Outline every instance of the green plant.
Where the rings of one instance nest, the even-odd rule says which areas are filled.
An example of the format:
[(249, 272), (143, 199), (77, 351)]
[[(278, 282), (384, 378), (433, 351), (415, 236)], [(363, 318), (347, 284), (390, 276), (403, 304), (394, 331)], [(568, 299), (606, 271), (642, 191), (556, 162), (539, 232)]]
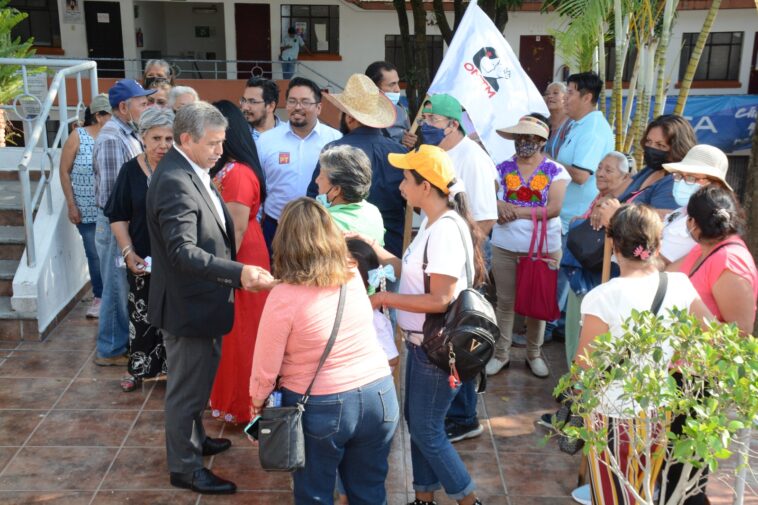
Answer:
[[(0, 58), (25, 58), (34, 55), (32, 47), (33, 39), (21, 42), (20, 37), (12, 38), (11, 30), (29, 15), (14, 8), (8, 7), (10, 0), (0, 0)], [(7, 104), (19, 94), (23, 87), (23, 82), (17, 65), (0, 65), (0, 104)], [(11, 127), (9, 122), (2, 132), (4, 136), (3, 140), (11, 143), (14, 137), (18, 135)]]
[[(573, 403), (572, 411), (586, 420), (583, 427), (559, 426), (562, 434), (585, 441), (584, 452), (602, 461), (639, 503), (647, 505), (681, 505), (687, 497), (698, 491), (698, 481), (707, 467), (713, 473), (734, 450), (748, 451), (748, 447), (736, 447), (738, 433), (751, 424), (758, 414), (758, 339), (740, 334), (736, 326), (713, 322), (704, 327), (685, 311), (672, 311), (666, 316), (655, 316), (647, 312), (634, 312), (625, 324), (623, 336), (616, 338), (607, 333), (596, 338), (589, 349), (559, 382), (554, 394), (565, 393)], [(635, 484), (609, 450), (607, 426), (591, 424), (599, 412), (611, 417), (634, 420), (635, 429), (629, 431), (630, 459), (642, 476)], [(666, 502), (667, 484), (663, 478), (658, 501), (653, 498), (658, 469), (654, 464), (663, 458), (663, 475), (675, 463), (683, 463), (683, 477)], [(672, 433), (671, 426), (674, 418), (684, 418), (684, 424), (680, 434)], [(673, 370), (682, 375), (679, 383), (672, 374)], [(618, 401), (608, 401), (619, 393)]]

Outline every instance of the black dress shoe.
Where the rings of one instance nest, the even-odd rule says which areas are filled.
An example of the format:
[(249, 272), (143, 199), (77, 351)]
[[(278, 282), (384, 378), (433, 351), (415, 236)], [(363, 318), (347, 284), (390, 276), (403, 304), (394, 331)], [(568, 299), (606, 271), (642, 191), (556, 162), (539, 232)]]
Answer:
[(207, 437), (203, 443), (202, 448), (202, 456), (212, 456), (220, 453), (230, 448), (232, 444), (229, 439), (219, 438), (211, 438)]
[(188, 489), (201, 494), (232, 494), (236, 492), (236, 485), (232, 482), (221, 478), (212, 473), (208, 468), (202, 468), (190, 474), (174, 473), (170, 473), (170, 482), (172, 486)]

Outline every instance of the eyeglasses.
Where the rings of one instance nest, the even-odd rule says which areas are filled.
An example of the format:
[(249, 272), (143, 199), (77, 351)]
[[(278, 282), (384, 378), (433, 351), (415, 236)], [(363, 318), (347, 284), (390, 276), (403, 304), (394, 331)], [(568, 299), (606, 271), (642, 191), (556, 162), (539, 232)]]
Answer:
[(706, 182), (710, 182), (710, 179), (707, 177), (702, 177), (691, 175), (687, 175), (677, 172), (672, 174), (673, 179), (678, 182), (683, 181), (689, 184), (694, 184), (699, 183), (702, 181)]
[(249, 104), (251, 105), (262, 104), (266, 102), (263, 100), (246, 99), (245, 97), (241, 97), (239, 100), (239, 104), (242, 105)]
[(433, 124), (438, 124), (444, 122), (449, 122), (450, 120), (449, 118), (438, 116), (430, 116), (426, 117), (418, 118), (417, 123), (419, 125), (428, 124), (432, 125)]
[(290, 108), (294, 108), (301, 107), (305, 109), (313, 107), (320, 102), (312, 101), (301, 100), (291, 99), (286, 99), (286, 106)]

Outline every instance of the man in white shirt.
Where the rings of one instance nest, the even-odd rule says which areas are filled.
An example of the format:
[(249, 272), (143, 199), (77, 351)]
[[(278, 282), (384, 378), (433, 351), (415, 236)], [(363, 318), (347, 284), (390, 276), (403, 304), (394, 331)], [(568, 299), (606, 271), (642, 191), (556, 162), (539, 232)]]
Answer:
[(281, 53), (283, 79), (286, 80), (290, 79), (294, 73), (295, 64), (291, 62), (295, 62), (298, 58), (300, 48), (303, 48), (306, 52), (310, 53), (310, 51), (306, 45), (300, 33), (299, 34), (293, 25), (288, 30), (288, 34), (282, 38)]
[(266, 178), (268, 194), (264, 206), (262, 225), (264, 236), (271, 254), (271, 245), (281, 212), (286, 204), (295, 199), (305, 195), (321, 151), (326, 144), (342, 137), (340, 132), (318, 121), (321, 110), (321, 91), (314, 82), (304, 78), (296, 77), (290, 81), (286, 97), (286, 107), (289, 114), (289, 122), (265, 132), (259, 137), (258, 152), (261, 164)]

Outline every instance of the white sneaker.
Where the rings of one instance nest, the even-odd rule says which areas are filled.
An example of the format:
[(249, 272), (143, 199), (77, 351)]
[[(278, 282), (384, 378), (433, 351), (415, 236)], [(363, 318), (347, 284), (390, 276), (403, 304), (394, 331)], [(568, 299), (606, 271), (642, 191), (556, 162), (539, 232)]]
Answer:
[(526, 358), (526, 362), (531, 371), (536, 377), (541, 378), (547, 378), (549, 375), (549, 370), (546, 363), (541, 356), (533, 359)]
[(485, 371), (488, 376), (494, 375), (498, 373), (503, 369), (509, 367), (511, 361), (503, 361), (496, 358), (492, 357), (487, 364), (485, 368)]
[(573, 490), (571, 494), (573, 500), (583, 505), (591, 505), (590, 486), (587, 484)]
[(100, 309), (101, 305), (101, 298), (93, 298), (92, 302), (89, 308), (86, 313), (86, 318), (99, 318)]

